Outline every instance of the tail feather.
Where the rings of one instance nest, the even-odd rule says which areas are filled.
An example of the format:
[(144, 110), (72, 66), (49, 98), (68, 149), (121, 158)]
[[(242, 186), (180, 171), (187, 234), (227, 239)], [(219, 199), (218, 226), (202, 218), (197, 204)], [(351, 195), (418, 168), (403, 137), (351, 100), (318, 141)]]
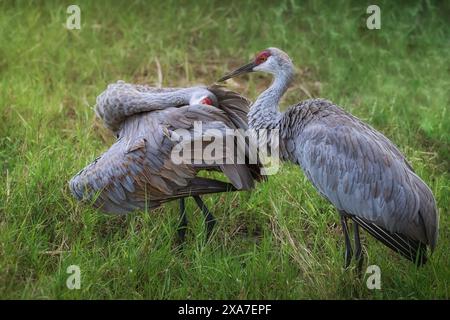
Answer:
[(411, 239), (411, 238), (402, 234), (389, 232), (385, 229), (357, 216), (350, 217), (363, 228), (378, 240), (388, 247), (419, 266), (424, 265), (427, 261), (427, 246), (423, 243), (419, 241)]
[(196, 179), (191, 180), (188, 186), (185, 186), (176, 191), (173, 195), (168, 195), (162, 198), (150, 201), (154, 206), (150, 209), (160, 206), (161, 204), (169, 202), (174, 200), (192, 196), (201, 196), (201, 195), (217, 193), (239, 191), (232, 184), (217, 180), (199, 177), (194, 178)]
[(97, 205), (98, 208), (106, 213), (117, 214), (125, 214), (139, 209), (143, 210), (147, 208), (150, 210), (154, 209), (165, 203), (186, 197), (193, 196), (216, 193), (238, 191), (232, 184), (212, 179), (197, 177), (190, 181), (189, 185), (181, 187), (181, 188), (170, 195), (166, 195), (156, 198), (152, 198), (150, 194), (147, 200), (144, 195), (139, 196), (133, 195), (129, 197), (124, 201), (117, 204), (111, 201), (103, 201)]
[(207, 178), (197, 177), (190, 181), (188, 187), (183, 187), (177, 195), (178, 197), (186, 196), (190, 196), (207, 194), (216, 193), (237, 191), (238, 189), (231, 184), (226, 182)]

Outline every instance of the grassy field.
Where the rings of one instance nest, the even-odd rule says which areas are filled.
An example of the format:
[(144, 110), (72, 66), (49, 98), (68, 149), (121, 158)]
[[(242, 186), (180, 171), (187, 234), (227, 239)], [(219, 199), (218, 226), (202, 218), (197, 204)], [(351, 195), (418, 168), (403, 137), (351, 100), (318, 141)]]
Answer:
[[(357, 1), (283, 1), (273, 5), (271, 1), (198, 1), (124, 2), (76, 1), (81, 9), (81, 30), (66, 30), (67, 7), (73, 1), (0, 1), (0, 298), (76, 299), (87, 298), (183, 298), (367, 299), (448, 299), (450, 295), (450, 221), (449, 217), (450, 165), (450, 23), (450, 5), (449, 1), (377, 2), (381, 9), (381, 30), (367, 30), (366, 23), (368, 3)], [(113, 138), (94, 118), (93, 106), (97, 95), (111, 82), (118, 80), (154, 85), (161, 81), (163, 86), (209, 84), (227, 71), (247, 61), (256, 51), (275, 45), (289, 53), (298, 69), (296, 82), (283, 101), (285, 106), (312, 96), (330, 99), (381, 131), (397, 144), (433, 191), (440, 210), (441, 225), (438, 246), (428, 264), (420, 270), (363, 233), (367, 262), (381, 267), (382, 290), (369, 290), (353, 270), (343, 271), (343, 240), (338, 217), (332, 206), (320, 197), (297, 166), (284, 165), (278, 174), (252, 192), (207, 196), (205, 201), (219, 220), (210, 243), (204, 244), (204, 227), (199, 210), (188, 200), (189, 220), (188, 240), (184, 251), (174, 250), (174, 238), (178, 216), (177, 203), (171, 203), (151, 213), (138, 213), (123, 217), (108, 216), (75, 202), (68, 190), (67, 180), (111, 145)], [(270, 79), (259, 74), (237, 79), (232, 86), (253, 100)], [(81, 290), (68, 290), (66, 267), (77, 264), (81, 269)], [(157, 64), (161, 67), (162, 79), (158, 79)]]

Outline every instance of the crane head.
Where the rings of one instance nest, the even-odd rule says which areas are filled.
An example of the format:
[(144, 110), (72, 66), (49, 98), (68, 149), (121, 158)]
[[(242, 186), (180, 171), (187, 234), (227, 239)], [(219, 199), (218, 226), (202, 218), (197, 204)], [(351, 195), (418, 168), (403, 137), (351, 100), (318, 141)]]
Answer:
[(218, 80), (220, 82), (224, 81), (242, 74), (258, 71), (265, 72), (277, 75), (282, 72), (287, 72), (292, 73), (294, 68), (291, 60), (287, 54), (281, 50), (277, 48), (268, 48), (258, 53), (252, 61), (248, 63), (225, 75), (225, 76)]
[(189, 102), (189, 105), (199, 105), (218, 106), (218, 100), (216, 96), (211, 92), (208, 90), (204, 88), (199, 88), (199, 90), (195, 91), (192, 95)]

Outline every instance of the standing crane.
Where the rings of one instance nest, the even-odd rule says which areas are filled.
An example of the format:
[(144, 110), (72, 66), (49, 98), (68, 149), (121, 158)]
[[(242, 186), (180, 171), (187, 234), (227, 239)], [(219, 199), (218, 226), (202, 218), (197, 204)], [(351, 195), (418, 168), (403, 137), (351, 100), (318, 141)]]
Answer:
[(354, 231), (355, 258), (361, 271), (363, 259), (359, 230), (360, 226), (385, 245), (418, 265), (427, 263), (427, 245), (433, 250), (436, 246), (438, 235), (438, 210), (431, 190), (417, 175), (405, 157), (393, 143), (381, 133), (331, 102), (323, 99), (312, 99), (303, 101), (288, 108), (286, 112), (280, 112), (278, 106), (281, 98), (292, 82), (294, 71), (293, 63), (286, 53), (276, 48), (269, 48), (257, 54), (255, 59), (249, 63), (224, 76), (219, 82), (242, 74), (256, 71), (270, 73), (274, 78), (272, 84), (254, 102), (248, 115), (250, 129), (279, 129), (281, 159), (300, 165), (307, 177), (322, 196), (329, 200), (339, 212), (345, 240), (345, 269), (349, 266), (353, 255), (347, 219), (352, 219)]
[[(234, 164), (221, 161), (225, 164), (186, 163), (176, 164), (171, 160), (171, 152), (177, 142), (173, 133), (176, 129), (184, 129), (193, 132), (195, 121), (202, 121), (202, 130), (217, 129), (226, 139), (227, 129), (246, 129), (247, 125), (248, 100), (238, 94), (219, 87), (165, 88), (161, 89), (140, 85), (129, 84), (121, 81), (111, 85), (98, 97), (95, 110), (106, 126), (116, 134), (117, 140), (106, 152), (84, 168), (70, 180), (69, 185), (74, 196), (79, 200), (91, 202), (96, 207), (107, 213), (124, 214), (137, 210), (153, 209), (168, 201), (180, 199), (180, 224), (178, 230), (180, 240), (184, 241), (187, 224), (184, 198), (192, 196), (205, 216), (208, 238), (215, 223), (215, 219), (202, 200), (200, 196), (206, 194), (240, 190), (248, 190), (254, 187), (254, 181), (263, 179), (259, 164)], [(227, 176), (231, 183), (196, 176), (200, 170), (221, 171)]]

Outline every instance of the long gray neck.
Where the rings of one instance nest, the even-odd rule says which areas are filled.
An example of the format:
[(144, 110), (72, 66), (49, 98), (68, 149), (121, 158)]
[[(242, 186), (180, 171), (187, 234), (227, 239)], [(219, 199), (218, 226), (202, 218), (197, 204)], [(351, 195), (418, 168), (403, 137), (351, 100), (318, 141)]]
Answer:
[(189, 88), (160, 90), (156, 92), (149, 91), (145, 92), (139, 91), (129, 85), (112, 85), (97, 98), (96, 111), (97, 115), (102, 119), (107, 127), (114, 131), (118, 130), (122, 122), (128, 117), (139, 113), (160, 110), (170, 107), (175, 107), (189, 104), (190, 99), (195, 91), (199, 91), (198, 87)]
[(278, 127), (282, 114), (279, 110), (279, 103), (281, 98), (288, 88), (291, 80), (292, 74), (288, 73), (279, 73), (274, 76), (274, 80), (269, 88), (262, 92), (252, 106), (248, 115), (249, 123), (249, 127), (253, 129), (265, 129), (263, 128), (272, 129)]

